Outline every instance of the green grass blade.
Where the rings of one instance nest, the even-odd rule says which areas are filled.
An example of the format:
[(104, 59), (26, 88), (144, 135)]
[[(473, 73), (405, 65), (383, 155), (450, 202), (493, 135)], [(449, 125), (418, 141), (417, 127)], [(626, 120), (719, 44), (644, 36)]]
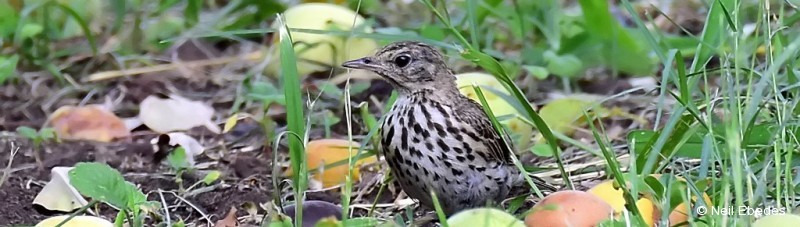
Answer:
[(504, 145), (513, 153), (509, 154), (512, 159), (514, 165), (523, 173), (522, 175), (526, 181), (540, 198), (544, 196), (527, 173), (522, 165), (516, 157), (513, 150), (510, 145), (514, 141), (507, 141), (503, 135), (507, 135), (501, 124), (499, 122), (492, 111), (491, 108), (486, 100), (481, 88), (479, 86), (473, 85), (473, 89), (478, 97), (483, 108), (490, 120), (494, 129), (499, 136), (505, 141)]
[(428, 193), (430, 193), (434, 207), (436, 213), (441, 225), (444, 227), (448, 227), (450, 225), (448, 225), (446, 216), (443, 211), (441, 205), (435, 192), (431, 191)]
[(184, 15), (186, 19), (185, 22), (185, 26), (188, 27), (192, 27), (198, 23), (199, 21), (199, 17), (200, 11), (202, 7), (203, 1), (201, 0), (188, 0), (187, 3), (186, 7), (184, 10)]
[(470, 31), (473, 35), (470, 36), (472, 44), (472, 46), (480, 50), (478, 38), (478, 34), (480, 34), (478, 28), (478, 22), (476, 16), (477, 16), (476, 5), (476, 0), (467, 0), (467, 16), (469, 21), (470, 27)]
[(89, 28), (88, 23), (73, 9), (66, 5), (62, 3), (54, 3), (57, 7), (69, 15), (78, 23), (86, 38), (91, 48), (94, 55), (97, 55), (98, 51), (96, 43), (95, 37), (92, 32)]
[[(641, 213), (640, 213), (636, 203), (636, 199), (626, 185), (628, 185), (625, 176), (622, 172), (615, 153), (608, 148), (608, 144), (607, 138), (601, 137), (597, 129), (594, 124), (588, 124), (597, 143), (602, 152), (609, 169), (614, 177), (615, 184), (620, 185), (620, 188), (623, 192), (623, 198), (625, 201), (625, 207), (632, 215), (635, 219), (635, 223), (645, 223)], [(584, 112), (584, 116), (588, 122), (595, 122), (596, 120), (593, 115), (590, 115)], [(631, 184), (635, 186), (635, 184)]]
[[(299, 76), (297, 69), (297, 59), (295, 54), (290, 32), (284, 21), (283, 15), (279, 15), (278, 18), (280, 26), (279, 31), (279, 36), (281, 71), (283, 82), (287, 116), (287, 127), (290, 132), (305, 137), (305, 127), (304, 107), (302, 98), (302, 94)], [(296, 208), (295, 226), (302, 226), (302, 208), (303, 194), (307, 187), (306, 182), (308, 178), (308, 171), (301, 171), (306, 169), (305, 152), (303, 147), (304, 141), (290, 137), (289, 140), (289, 149), (291, 165), (298, 168), (293, 168), (295, 199), (297, 203)]]
[(113, 32), (117, 32), (121, 26), (124, 21), (127, 5), (127, 0), (111, 0), (110, 2), (112, 7), (115, 14), (114, 21), (111, 31)]

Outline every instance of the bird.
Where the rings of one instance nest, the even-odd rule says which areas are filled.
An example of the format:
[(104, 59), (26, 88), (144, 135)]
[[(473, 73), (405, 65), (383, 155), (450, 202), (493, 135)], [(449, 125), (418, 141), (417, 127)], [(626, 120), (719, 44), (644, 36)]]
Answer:
[(376, 74), (389, 83), (398, 94), (396, 101), (386, 115), (380, 127), (378, 147), (389, 167), (391, 173), (407, 195), (426, 207), (435, 209), (431, 192), (435, 194), (444, 213), (449, 216), (466, 209), (479, 207), (502, 201), (510, 194), (512, 187), (521, 185), (525, 182), (521, 171), (513, 164), (511, 156), (515, 154), (506, 134), (501, 137), (480, 104), (460, 93), (457, 87), (454, 71), (447, 66), (443, 54), (431, 45), (417, 41), (397, 41), (384, 46), (373, 55), (341, 63), (344, 68), (367, 70)]

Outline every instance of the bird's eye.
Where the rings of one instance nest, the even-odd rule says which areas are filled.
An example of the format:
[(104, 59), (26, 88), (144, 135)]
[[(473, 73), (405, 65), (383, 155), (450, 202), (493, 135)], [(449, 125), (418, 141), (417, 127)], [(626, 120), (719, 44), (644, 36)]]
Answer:
[(406, 55), (402, 55), (394, 58), (393, 63), (394, 61), (394, 64), (400, 67), (404, 67), (408, 65), (411, 61), (411, 57), (410, 57)]

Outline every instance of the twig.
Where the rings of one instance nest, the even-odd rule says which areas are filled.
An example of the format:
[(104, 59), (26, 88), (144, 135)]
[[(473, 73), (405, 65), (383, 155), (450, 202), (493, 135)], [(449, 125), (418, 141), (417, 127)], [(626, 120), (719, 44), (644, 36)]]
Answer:
[(214, 225), (213, 223), (205, 212), (204, 212), (199, 208), (173, 191), (169, 191), (169, 193), (173, 194), (177, 198), (184, 202), (201, 214), (204, 219), (208, 222), (208, 226), (212, 226)]
[(237, 61), (246, 60), (256, 60), (263, 57), (262, 51), (255, 51), (243, 56), (225, 57), (221, 58), (200, 60), (183, 62), (164, 64), (132, 69), (117, 70), (95, 73), (87, 77), (86, 82), (93, 82), (111, 79), (122, 76), (131, 75), (135, 75), (171, 70), (181, 67), (196, 67), (225, 64)]
[(11, 144), (11, 152), (9, 157), (8, 164), (6, 167), (3, 171), (2, 177), (0, 177), (0, 188), (2, 188), (2, 186), (12, 172), (11, 169), (12, 164), (15, 156), (18, 152), (20, 148), (12, 141)]
[(167, 221), (167, 226), (172, 226), (169, 211), (168, 204), (167, 204), (163, 195), (163, 189), (162, 191), (159, 187), (158, 192), (159, 196), (162, 204), (163, 204), (164, 208), (166, 223)]

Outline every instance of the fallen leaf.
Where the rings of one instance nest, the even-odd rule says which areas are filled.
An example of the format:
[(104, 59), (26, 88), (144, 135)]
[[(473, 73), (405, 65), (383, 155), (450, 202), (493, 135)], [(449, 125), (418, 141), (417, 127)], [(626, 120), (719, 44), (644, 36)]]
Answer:
[(238, 221), (236, 215), (237, 210), (235, 207), (231, 207), (231, 208), (224, 219), (219, 220), (215, 223), (215, 227), (237, 227), (238, 225)]
[(139, 119), (148, 127), (152, 130), (161, 133), (170, 133), (168, 132), (187, 130), (199, 126), (204, 126), (214, 133), (220, 133), (221, 129), (212, 120), (214, 113), (214, 109), (210, 106), (201, 102), (187, 99), (177, 95), (172, 95), (168, 98), (162, 98), (152, 95), (144, 99), (140, 104)]
[[(575, 130), (586, 125), (586, 121), (584, 117), (584, 113), (590, 114), (593, 112), (606, 112), (605, 108), (601, 106), (595, 106), (597, 101), (590, 97), (584, 97), (572, 96), (557, 99), (544, 105), (539, 112), (539, 114), (551, 130), (568, 136), (572, 135)], [(536, 141), (543, 142), (543, 138), (540, 133), (536, 139)]]
[(221, 172), (217, 170), (212, 170), (206, 174), (202, 181), (206, 184), (208, 185), (220, 178)]
[(223, 133), (227, 133), (228, 132), (235, 127), (238, 121), (238, 113), (231, 116), (227, 119), (223, 128)]
[(74, 167), (55, 167), (51, 169), (51, 179), (42, 189), (35, 198), (33, 204), (38, 205), (48, 210), (53, 211), (70, 212), (83, 206), (89, 204), (70, 183), (68, 172)]
[(130, 132), (123, 121), (109, 110), (100, 105), (88, 105), (83, 107), (67, 106), (60, 107), (52, 114), (48, 120), (49, 124), (52, 125), (59, 137), (68, 140), (90, 140), (104, 142), (109, 142), (116, 138), (121, 138), (130, 136)]

